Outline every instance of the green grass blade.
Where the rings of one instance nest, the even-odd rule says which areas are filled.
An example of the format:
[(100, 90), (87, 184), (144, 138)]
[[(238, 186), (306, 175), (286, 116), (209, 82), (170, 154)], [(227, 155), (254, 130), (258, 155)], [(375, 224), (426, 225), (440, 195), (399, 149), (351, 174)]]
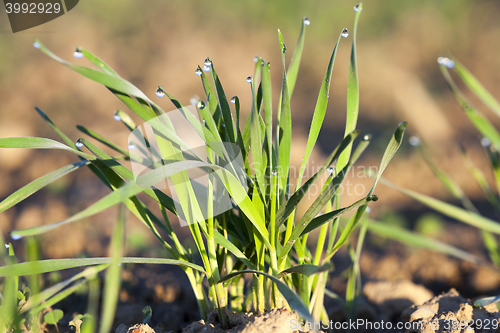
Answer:
[(391, 139), (385, 151), (381, 161), (375, 181), (370, 192), (372, 194), (377, 184), (386, 168), (390, 162), (401, 145), (407, 125), (407, 122), (401, 122), (398, 126)]
[[(46, 273), (72, 268), (112, 263), (113, 258), (107, 257), (99, 257), (97, 258), (80, 258), (54, 259), (42, 260), (30, 262), (26, 262), (10, 265), (0, 267), (0, 277), (15, 276), (21, 276)], [(186, 261), (170, 259), (158, 258), (126, 257), (123, 257), (118, 261), (121, 263), (152, 264), (163, 264), (176, 265), (190, 268), (205, 273), (204, 267)]]
[(327, 263), (321, 266), (309, 264), (298, 265), (284, 270), (279, 273), (277, 277), (281, 278), (286, 275), (293, 273), (298, 273), (307, 276), (309, 276), (323, 272), (328, 271), (334, 268), (333, 264), (331, 263)]
[(443, 75), (448, 85), (452, 91), (455, 97), (473, 124), (482, 135), (487, 138), (498, 148), (500, 147), (500, 135), (498, 131), (484, 115), (476, 109), (471, 104), (457, 86), (450, 74), (446, 66), (442, 65), (440, 67)]
[(114, 143), (107, 139), (101, 135), (85, 127), (86, 126), (76, 125), (77, 129), (81, 132), (97, 140), (112, 149), (126, 156), (129, 156), (129, 151), (120, 147)]
[(223, 120), (225, 125), (226, 130), (230, 139), (230, 142), (235, 143), (237, 138), (236, 134), (234, 121), (232, 116), (228, 102), (223, 88), (218, 76), (216, 72), (213, 63), (211, 69), (212, 76), (214, 80), (218, 99), (220, 108), (223, 116)]
[(64, 60), (53, 53), (48, 49), (38, 40), (35, 41), (40, 44), (40, 50), (51, 58), (68, 67), (79, 74), (105, 86), (110, 89), (112, 89), (127, 95), (134, 96), (152, 104), (154, 104), (145, 94), (129, 82), (115, 75), (106, 73), (101, 71), (73, 64)]
[(500, 224), (493, 220), (489, 219), (477, 214), (433, 198), (401, 187), (382, 178), (380, 182), (412, 198), (437, 211), (445, 215), (480, 229), (494, 233), (500, 234)]
[(410, 231), (393, 225), (371, 220), (368, 224), (368, 229), (372, 232), (380, 236), (401, 242), (411, 246), (428, 249), (464, 260), (468, 261), (475, 264), (485, 264), (484, 260), (470, 253), (450, 245), (427, 236)]
[(280, 280), (276, 277), (260, 271), (250, 270), (245, 270), (228, 274), (222, 278), (219, 282), (220, 283), (224, 282), (238, 275), (247, 273), (251, 273), (265, 276), (274, 283), (276, 284), (281, 294), (283, 295), (290, 306), (293, 309), (302, 317), (310, 322), (314, 322), (314, 320), (310, 314), (308, 309), (301, 299), (293, 290)]
[(89, 160), (96, 159), (91, 155), (87, 154), (56, 141), (50, 139), (35, 137), (5, 137), (0, 139), (0, 148), (12, 148), (35, 149), (60, 149), (70, 151), (77, 155)]
[(90, 162), (87, 160), (83, 160), (65, 166), (49, 173), (31, 182), (13, 193), (1, 202), (0, 203), (0, 213), (10, 208), (33, 194), (44, 187), (58, 179), (84, 166), (89, 165)]
[(119, 214), (115, 228), (112, 237), (110, 247), (111, 264), (107, 271), (105, 279), (101, 317), (100, 333), (106, 333), (111, 331), (118, 300), (121, 282), (121, 268), (119, 264), (120, 258), (122, 256), (124, 235), (126, 219), (126, 210), (124, 205), (120, 205), (119, 210)]
[(59, 136), (67, 145), (76, 150), (77, 148), (74, 142), (59, 129), (52, 121), (40, 108), (36, 107), (34, 108), (37, 112), (42, 118), (52, 129), (55, 133), (59, 135)]
[(99, 58), (87, 50), (81, 47), (77, 48), (82, 52), (85, 58), (86, 58), (93, 63), (93, 64), (104, 72), (108, 74), (114, 75), (119, 77), (119, 76), (112, 68)]
[(485, 104), (498, 116), (500, 117), (500, 104), (489, 92), (476, 78), (471, 72), (456, 59), (454, 58), (456, 72), (472, 92)]
[[(354, 25), (350, 62), (350, 66), (348, 79), (347, 102), (347, 111), (346, 118), (345, 137), (347, 135), (356, 129), (359, 110), (359, 91), (358, 74), (356, 54), (356, 40), (359, 17), (362, 11), (363, 10), (358, 10), (355, 15)], [(339, 158), (338, 163), (336, 167), (337, 171), (342, 170), (347, 164), (350, 157), (352, 145), (349, 145)]]
[(240, 251), (240, 249), (232, 243), (226, 238), (221, 234), (218, 231), (214, 230), (214, 239), (216, 243), (217, 243), (226, 249), (230, 252), (238, 259), (242, 261), (248, 268), (252, 270), (256, 270), (256, 268), (254, 264), (246, 257), (244, 253)]
[(294, 212), (296, 208), (307, 193), (309, 189), (315, 182), (327, 169), (340, 155), (343, 150), (356, 138), (359, 132), (355, 131), (348, 136), (346, 136), (332, 152), (317, 172), (296, 191), (293, 194), (286, 202), (281, 205), (276, 214), (276, 227), (279, 228), (290, 215)]
[(272, 130), (273, 126), (272, 119), (273, 121), (272, 106), (272, 92), (271, 85), (270, 70), (269, 63), (262, 66), (262, 83), (263, 99), (263, 103), (264, 121), (266, 129), (267, 148), (269, 162), (268, 163), (269, 167), (274, 171), (275, 166), (273, 166), (272, 161), (273, 150), (272, 139)]
[(317, 140), (326, 112), (329, 96), (331, 77), (339, 43), (341, 37), (340, 34), (332, 52), (330, 59), (320, 90), (316, 104), (310, 128), (303, 160), (300, 169), (297, 183), (297, 187), (299, 189), (305, 168)]
[(293, 53), (290, 63), (288, 67), (287, 75), (288, 87), (288, 96), (292, 96), (296, 82), (300, 65), (301, 57), (302, 57), (305, 39), (305, 32), (307, 24), (305, 19), (302, 20), (302, 25), (298, 40)]
[[(65, 299), (72, 294), (82, 288), (86, 282), (87, 281), (83, 280), (76, 283), (70, 287), (60, 292), (33, 309), (32, 313), (36, 314), (42, 312), (44, 309), (49, 308), (61, 301)], [(24, 306), (23, 309), (24, 311)]]

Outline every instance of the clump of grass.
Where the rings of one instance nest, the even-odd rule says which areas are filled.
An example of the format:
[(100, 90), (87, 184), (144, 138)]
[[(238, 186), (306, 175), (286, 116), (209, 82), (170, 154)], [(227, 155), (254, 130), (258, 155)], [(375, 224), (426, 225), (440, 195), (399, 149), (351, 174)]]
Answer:
[[(78, 125), (79, 130), (117, 152), (119, 156), (111, 156), (84, 137), (73, 143), (38, 107), (38, 112), (60, 137), (63, 143), (43, 138), (21, 137), (0, 139), (0, 148), (62, 149), (74, 153), (80, 160), (33, 181), (0, 203), (0, 212), (6, 210), (58, 178), (83, 167), (89, 167), (112, 192), (76, 215), (60, 222), (12, 232), (10, 237), (17, 238), (39, 235), (55, 228), (93, 215), (119, 203), (122, 207), (111, 245), (109, 258), (39, 260), (0, 267), (0, 276), (34, 275), (74, 267), (101, 265), (108, 267), (105, 283), (100, 332), (110, 331), (119, 285), (120, 263), (144, 263), (180, 265), (191, 283), (202, 317), (214, 308), (218, 310), (220, 320), (225, 324), (225, 308), (261, 313), (268, 309), (285, 306), (294, 309), (307, 321), (327, 318), (323, 303), (328, 272), (332, 267), (330, 260), (358, 226), (370, 202), (378, 200), (374, 190), (383, 172), (401, 144), (406, 127), (405, 121), (398, 126), (384, 154), (371, 190), (351, 205), (341, 206), (338, 190), (349, 170), (370, 143), (372, 136), (366, 135), (353, 149), (353, 144), (360, 132), (355, 130), (358, 116), (359, 96), (356, 56), (356, 30), (362, 7), (360, 3), (356, 8), (350, 66), (346, 128), (344, 138), (312, 177), (303, 182), (304, 171), (316, 143), (326, 113), (332, 72), (337, 51), (342, 38), (348, 35), (347, 29), (342, 30), (333, 49), (317, 99), (303, 160), (295, 189), (290, 186), (290, 155), (292, 147), (292, 111), (290, 101), (296, 82), (305, 38), (305, 31), (310, 21), (304, 17), (299, 38), (288, 67), (285, 60), (286, 48), (282, 34), (278, 31), (282, 55), (282, 69), (281, 92), (278, 107), (272, 101), (270, 63), (256, 56), (254, 75), (246, 79), (251, 85), (252, 100), (249, 119), (241, 120), (239, 99), (235, 96), (228, 100), (212, 60), (207, 58), (203, 66), (196, 69), (204, 89), (205, 100), (196, 101), (196, 113), (192, 113), (161, 86), (155, 91), (158, 97), (167, 96), (179, 112), (203, 141), (206, 160), (184, 142), (165, 112), (139, 89), (121, 77), (108, 65), (87, 50), (80, 47), (75, 53), (96, 65), (97, 69), (88, 68), (65, 61), (54, 54), (38, 40), (34, 44), (45, 54), (83, 76), (105, 86), (137, 116), (151, 126), (157, 146), (151, 153), (159, 158), (149, 171), (139, 176), (119, 162), (125, 160), (145, 164), (135, 149), (125, 149), (87, 128)], [(134, 214), (155, 236), (170, 259), (122, 257), (125, 208)], [(167, 210), (187, 222), (197, 250), (196, 255), (185, 247), (174, 232)], [(189, 169), (200, 169), (209, 175), (204, 199), (200, 199), (188, 174)], [(296, 215), (296, 209), (316, 182), (323, 189), (301, 217)], [(347, 298), (349, 306), (353, 309), (360, 269), (355, 264)], [(157, 217), (137, 196), (142, 192), (158, 202), (162, 215)], [(132, 133), (139, 128), (128, 113), (118, 110), (115, 115)], [(232, 198), (232, 207), (216, 215), (217, 198), (226, 194)], [(155, 185), (168, 177), (178, 197), (178, 202)], [(307, 246), (308, 233), (320, 228), (318, 243), (313, 250)], [(350, 211), (355, 213), (344, 226), (338, 217)], [(243, 274), (251, 274), (254, 282), (246, 288)], [(362, 243), (362, 239), (353, 258), (357, 263)], [(236, 156), (241, 156), (242, 164), (234, 163)], [(201, 282), (208, 280), (208, 294)]]

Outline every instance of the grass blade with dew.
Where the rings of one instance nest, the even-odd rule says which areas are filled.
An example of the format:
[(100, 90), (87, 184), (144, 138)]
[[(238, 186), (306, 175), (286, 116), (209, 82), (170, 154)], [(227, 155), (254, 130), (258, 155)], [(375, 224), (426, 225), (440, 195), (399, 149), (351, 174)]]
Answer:
[[(71, 268), (89, 266), (112, 263), (113, 258), (107, 257), (98, 257), (96, 258), (82, 258), (54, 259), (42, 260), (31, 262), (26, 262), (0, 267), (0, 277), (15, 276), (23, 276), (27, 275), (47, 273)], [(184, 261), (178, 260), (159, 258), (126, 257), (125, 257), (121, 257), (119, 261), (121, 263), (152, 264), (162, 264), (177, 265), (191, 268), (198, 271), (205, 273), (204, 268), (196, 264)]]
[(304, 17), (302, 21), (302, 25), (298, 40), (295, 47), (286, 75), (286, 79), (288, 83), (288, 96), (292, 96), (296, 82), (300, 65), (300, 62), (302, 57), (305, 39), (305, 34), (306, 26), (310, 25), (310, 21), (308, 18)]
[(368, 229), (373, 233), (386, 238), (392, 239), (405, 244), (416, 247), (423, 248), (454, 257), (476, 264), (485, 264), (484, 260), (470, 253), (422, 234), (419, 234), (397, 226), (377, 221), (370, 220), (368, 224)]
[(97, 140), (112, 149), (128, 157), (129, 155), (129, 151), (120, 147), (114, 143), (107, 139), (101, 135), (85, 127), (86, 126), (77, 125), (76, 128), (81, 132)]
[(455, 58), (453, 58), (455, 65), (455, 70), (462, 80), (473, 93), (485, 104), (498, 116), (500, 117), (500, 104), (491, 94), (476, 78), (472, 73)]
[[(345, 134), (346, 136), (356, 129), (359, 110), (359, 89), (358, 74), (356, 54), (356, 40), (359, 17), (362, 11), (362, 4), (360, 3), (356, 12), (355, 16), (350, 59), (350, 64), (348, 80), (347, 101), (347, 108)], [(338, 164), (336, 166), (337, 172), (343, 169), (348, 162), (351, 153), (352, 145), (351, 143), (346, 149), (339, 158)]]
[(472, 105), (465, 96), (460, 90), (449, 73), (448, 68), (444, 65), (440, 65), (441, 70), (444, 77), (448, 85), (452, 91), (455, 97), (473, 124), (483, 136), (487, 138), (498, 148), (500, 148), (500, 135), (498, 131), (484, 115), (472, 106)]
[(40, 108), (36, 107), (34, 108), (37, 112), (42, 118), (52, 129), (56, 134), (58, 134), (61, 139), (69, 146), (74, 149), (76, 149), (77, 148), (74, 142), (59, 129), (45, 113)]
[(314, 322), (314, 320), (310, 314), (308, 309), (298, 295), (283, 282), (276, 277), (266, 273), (260, 271), (250, 270), (245, 270), (228, 274), (221, 279), (218, 283), (222, 283), (238, 275), (247, 273), (251, 273), (265, 276), (274, 283), (276, 284), (280, 292), (286, 300), (292, 309), (296, 311), (299, 315), (310, 322)]
[(38, 40), (35, 41), (40, 45), (40, 50), (51, 58), (68, 67), (79, 74), (88, 78), (107, 87), (107, 88), (115, 90), (125, 94), (139, 98), (147, 102), (153, 103), (145, 94), (129, 82), (115, 75), (82, 66), (76, 65), (64, 60), (53, 53), (48, 49)]
[(104, 72), (108, 74), (114, 75), (118, 77), (120, 77), (119, 76), (112, 68), (99, 58), (84, 48), (80, 47), (76, 48), (82, 53), (84, 57), (90, 61), (98, 68)]
[(493, 297), (488, 297), (479, 299), (474, 302), (474, 306), (477, 307), (484, 307), (491, 304), (500, 302), (500, 296), (491, 296)]
[(119, 214), (112, 237), (109, 252), (112, 259), (111, 264), (108, 269), (106, 274), (103, 295), (103, 299), (101, 317), (101, 322), (99, 332), (104, 333), (110, 332), (112, 327), (115, 313), (118, 301), (121, 282), (121, 269), (120, 258), (122, 254), (125, 233), (126, 213), (125, 205), (119, 205)]
[(33, 181), (16, 191), (0, 202), (0, 213), (8, 209), (27, 198), (41, 189), (62, 177), (84, 166), (90, 165), (88, 160), (83, 160), (65, 166), (49, 173)]
[(477, 214), (439, 200), (399, 186), (385, 179), (381, 178), (380, 182), (412, 198), (437, 211), (447, 216), (480, 229), (488, 231), (493, 233), (500, 234), (500, 224), (493, 220), (489, 219)]
[(86, 159), (93, 159), (93, 156), (72, 148), (66, 145), (56, 141), (50, 139), (35, 137), (4, 137), (0, 139), (0, 148), (12, 148), (35, 149), (60, 149), (70, 151), (73, 153)]

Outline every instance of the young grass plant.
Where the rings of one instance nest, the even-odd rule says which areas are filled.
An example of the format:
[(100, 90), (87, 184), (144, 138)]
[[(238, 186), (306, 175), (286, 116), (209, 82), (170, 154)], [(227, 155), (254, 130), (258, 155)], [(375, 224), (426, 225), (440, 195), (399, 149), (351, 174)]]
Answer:
[[(489, 260), (484, 260), (466, 252), (421, 235), (409, 236), (407, 231), (401, 230), (378, 223), (370, 223), (370, 230), (378, 234), (418, 246), (422, 246), (478, 264), (489, 266), (500, 273), (500, 254), (497, 235), (500, 234), (500, 226), (498, 222), (482, 215), (460, 187), (453, 179), (440, 169), (424, 146), (417, 137), (412, 137), (409, 142), (417, 148), (426, 163), (447, 189), (451, 195), (461, 203), (462, 208), (417, 192), (403, 188), (382, 178), (383, 183), (435, 210), (442, 214), (475, 227), (480, 230), (484, 245), (488, 253)], [(439, 57), (438, 62), (442, 73), (448, 85), (467, 116), (482, 137), (478, 142), (482, 145), (490, 163), (491, 171), (495, 180), (495, 185), (490, 187), (482, 170), (475, 166), (464, 147), (460, 145), (460, 152), (467, 170), (476, 182), (495, 211), (499, 212), (500, 174), (499, 170), (500, 144), (500, 133), (482, 112), (477, 109), (466, 97), (456, 84), (449, 70), (453, 70), (463, 82), (495, 115), (500, 117), (500, 104), (484, 87), (474, 76), (471, 72), (456, 59), (449, 57)], [(498, 296), (477, 301), (476, 306), (482, 306), (499, 301)]]
[[(342, 31), (333, 49), (319, 93), (295, 190), (291, 190), (292, 111), (290, 101), (295, 86), (309, 20), (304, 18), (298, 41), (290, 63), (286, 66), (286, 48), (282, 34), (278, 31), (282, 55), (282, 74), (280, 98), (277, 109), (273, 109), (269, 63), (256, 56), (254, 76), (247, 78), (251, 86), (252, 101), (248, 119), (242, 124), (239, 99), (235, 96), (228, 100), (212, 60), (207, 57), (203, 67), (196, 68), (205, 92), (205, 100), (196, 101), (196, 112), (192, 112), (160, 86), (155, 92), (158, 97), (167, 96), (181, 115), (203, 141), (206, 159), (200, 157), (199, 152), (185, 143), (170, 117), (157, 104), (92, 53), (82, 48), (74, 51), (95, 65), (97, 69), (80, 66), (61, 59), (37, 40), (34, 45), (48, 56), (83, 76), (105, 86), (137, 116), (149, 124), (154, 135), (144, 141), (158, 159), (147, 172), (138, 175), (119, 162), (123, 160), (146, 164), (138, 153), (141, 147), (127, 150), (85, 127), (77, 126), (79, 130), (117, 152), (119, 156), (111, 156), (84, 137), (74, 143), (37, 107), (38, 112), (60, 137), (64, 143), (48, 139), (27, 137), (0, 138), (0, 148), (61, 149), (74, 153), (80, 160), (33, 181), (0, 203), (0, 212), (6, 210), (55, 180), (82, 167), (89, 167), (112, 192), (78, 214), (59, 222), (11, 232), (13, 239), (42, 234), (62, 225), (92, 216), (116, 204), (125, 207), (150, 229), (169, 255), (169, 259), (121, 257), (124, 216), (122, 209), (113, 237), (110, 258), (40, 260), (0, 267), (0, 276), (12, 277), (44, 273), (68, 268), (105, 264), (109, 266), (104, 289), (105, 293), (100, 332), (109, 331), (115, 306), (119, 281), (119, 263), (150, 263), (180, 265), (185, 272), (193, 288), (202, 317), (206, 317), (209, 311), (217, 309), (222, 324), (226, 325), (226, 308), (242, 311), (251, 310), (261, 313), (270, 308), (289, 306), (307, 321), (327, 318), (323, 300), (331, 259), (358, 226), (370, 202), (378, 199), (374, 192), (382, 173), (400, 146), (406, 127), (405, 121), (398, 126), (384, 154), (374, 183), (370, 191), (351, 205), (341, 207), (338, 191), (346, 174), (369, 144), (371, 137), (367, 135), (351, 150), (359, 132), (355, 130), (358, 116), (359, 100), (356, 57), (356, 38), (353, 38), (349, 80), (347, 120), (344, 138), (312, 177), (303, 182), (305, 168), (317, 141), (327, 108), (332, 71), (342, 37), (348, 37), (347, 28)], [(167, 211), (186, 221), (197, 249), (196, 255), (187, 250), (175, 233)], [(324, 188), (302, 216), (297, 216), (297, 207), (309, 194), (310, 187), (321, 181), (326, 172), (327, 177), (319, 187)], [(208, 174), (208, 181), (204, 189), (205, 197), (200, 199), (198, 183), (192, 182), (188, 172), (192, 169), (200, 169)], [(145, 193), (159, 204), (163, 216), (158, 217), (136, 196)], [(114, 115), (134, 134), (139, 127), (126, 112), (119, 110)], [(308, 233), (320, 227), (320, 238), (313, 255), (307, 244)], [(227, 194), (232, 199), (230, 209), (216, 215), (218, 199)], [(168, 178), (175, 189), (177, 201), (157, 186)], [(345, 226), (339, 226), (339, 217), (351, 210), (355, 213)], [(360, 3), (355, 8), (354, 37), (362, 7)], [(251, 274), (254, 280), (245, 293), (244, 274)], [(208, 280), (208, 295), (201, 281)], [(242, 164), (234, 163), (236, 156), (241, 156)], [(278, 121), (273, 123), (273, 113)]]

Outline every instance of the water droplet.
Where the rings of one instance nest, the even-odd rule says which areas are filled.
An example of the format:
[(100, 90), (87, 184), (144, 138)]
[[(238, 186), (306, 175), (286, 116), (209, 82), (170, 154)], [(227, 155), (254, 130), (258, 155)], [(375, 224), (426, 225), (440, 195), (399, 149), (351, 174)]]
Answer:
[(362, 11), (363, 8), (362, 7), (361, 3), (359, 3), (354, 6), (354, 10), (355, 12)]
[(199, 76), (203, 75), (202, 74), (202, 71), (200, 67), (199, 67), (195, 70), (195, 74)]
[(234, 104), (236, 103), (237, 96), (233, 96), (234, 97), (231, 97), (230, 101), (233, 105)]
[(287, 50), (287, 48), (285, 44), (283, 42), (282, 47), (282, 53), (284, 54)]
[(38, 49), (41, 47), (40, 43), (36, 42), (35, 43), (34, 41), (33, 46)]
[(210, 72), (211, 67), (209, 66), (204, 66), (203, 69), (203, 71), (208, 72)]
[(201, 100), (199, 101), (198, 101), (197, 105), (198, 109), (204, 109), (205, 107), (205, 102)]
[(255, 56), (253, 59), (253, 60), (256, 64), (258, 62), (260, 57), (259, 56)]
[(76, 146), (76, 147), (80, 148), (83, 147), (83, 142), (82, 144), (81, 139), (78, 139), (75, 144)]
[(379, 197), (378, 199), (378, 195), (373, 195), (369, 197), (370, 201), (375, 201), (373, 202), (378, 201)]
[(420, 144), (420, 140), (419, 138), (415, 136), (411, 136), (409, 139), (409, 143), (414, 147), (418, 147)]
[(271, 175), (275, 176), (276, 174), (277, 176), (277, 171), (275, 170), (274, 169), (271, 173)]
[(159, 86), (156, 90), (156, 92), (155, 92), (158, 97), (161, 98), (165, 95), (165, 94), (164, 90), (160, 87)]
[(344, 28), (341, 33), (341, 36), (345, 38), (349, 36), (349, 32), (347, 28)]
[(364, 136), (363, 139), (365, 141), (370, 141), (372, 138), (373, 137), (369, 134), (368, 134)]
[(261, 64), (261, 66), (264, 66), (266, 64), (264, 59), (262, 59)]
[(441, 57), (443, 56), (439, 57), (438, 57), (437, 61), (439, 64), (451, 69), (455, 67), (455, 62), (447, 57)]
[(136, 147), (137, 146), (133, 143), (129, 143), (131, 144), (128, 144), (128, 149), (131, 150), (135, 149)]
[(195, 105), (197, 104), (198, 100), (198, 98), (193, 96), (193, 97), (190, 98), (190, 104), (194, 106)]
[(365, 211), (366, 213), (370, 213), (371, 212), (371, 208), (369, 207), (367, 207)]
[(483, 139), (482, 137), (481, 144), (483, 147), (487, 147), (491, 145), (491, 141), (488, 138), (484, 137)]
[(267, 63), (268, 69), (268, 73), (270, 70), (270, 62)]
[(75, 58), (79, 59), (83, 57), (83, 55), (82, 51), (78, 48), (76, 48), (73, 54)]
[(121, 118), (119, 114), (118, 115), (118, 111), (117, 109), (114, 113), (114, 114), (113, 118), (117, 121), (121, 121)]
[(6, 249), (9, 249), (11, 245), (8, 243), (6, 243), (5, 246)]
[(212, 62), (208, 56), (204, 61), (204, 66), (210, 67), (212, 64)]
[(252, 76), (248, 76), (246, 79), (247, 84), (248, 83), (251, 83), (252, 81)]
[(334, 171), (334, 168), (332, 167), (328, 167), (327, 170), (331, 175)]
[(22, 238), (22, 235), (13, 233), (12, 232), (11, 237), (13, 240), (18, 240)]
[(123, 264), (121, 263), (116, 264), (119, 266), (120, 266)]
[(303, 24), (306, 25), (310, 25), (310, 21), (307, 17), (303, 17)]

